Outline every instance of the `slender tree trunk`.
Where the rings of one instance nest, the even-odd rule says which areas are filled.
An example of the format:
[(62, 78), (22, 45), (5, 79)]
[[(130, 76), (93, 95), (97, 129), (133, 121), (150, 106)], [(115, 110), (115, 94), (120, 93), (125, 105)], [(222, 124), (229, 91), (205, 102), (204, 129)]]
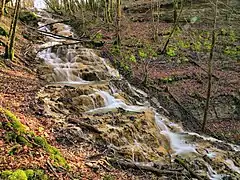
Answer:
[(14, 16), (12, 20), (9, 36), (9, 40), (8, 45), (5, 50), (5, 58), (9, 58), (9, 59), (13, 60), (14, 56), (14, 49), (15, 37), (17, 24), (19, 13), (21, 0), (18, 0), (16, 3), (14, 12)]
[(171, 38), (173, 35), (173, 34), (178, 26), (178, 23), (182, 13), (183, 9), (183, 0), (181, 0), (181, 7), (180, 12), (179, 12), (175, 23), (174, 24), (173, 28), (164, 46), (161, 52), (161, 54), (165, 53), (166, 50)]
[(174, 17), (174, 23), (176, 23), (178, 15), (177, 14), (178, 4), (178, 0), (174, 0), (173, 4), (174, 8), (174, 15), (173, 13)]
[(108, 24), (109, 23), (108, 14), (108, 9), (107, 11), (108, 7), (108, 0), (105, 0), (104, 3), (104, 21)]
[(110, 0), (110, 10), (111, 20), (113, 20), (113, 11), (114, 13), (113, 9), (114, 5), (114, 1), (112, 0)]
[(117, 0), (117, 15), (116, 19), (117, 23), (116, 29), (117, 43), (119, 45), (121, 45), (121, 37), (120, 33), (121, 19), (121, 0)]
[(208, 63), (208, 85), (207, 96), (205, 108), (204, 113), (202, 128), (202, 131), (205, 131), (206, 121), (207, 123), (207, 118), (209, 107), (211, 95), (212, 83), (212, 67), (213, 55), (215, 46), (216, 38), (216, 32), (217, 18), (218, 2), (218, 0), (216, 0), (216, 2), (214, 10), (215, 11), (214, 22), (212, 34), (212, 41), (210, 55)]
[(154, 41), (156, 42), (156, 29), (155, 22), (155, 18), (154, 15), (155, 17), (154, 12), (155, 14), (154, 8), (154, 4), (153, 0), (151, 0), (151, 8), (152, 22), (153, 36)]
[(1, 22), (4, 15), (4, 12), (6, 0), (2, 0), (1, 9), (0, 20)]

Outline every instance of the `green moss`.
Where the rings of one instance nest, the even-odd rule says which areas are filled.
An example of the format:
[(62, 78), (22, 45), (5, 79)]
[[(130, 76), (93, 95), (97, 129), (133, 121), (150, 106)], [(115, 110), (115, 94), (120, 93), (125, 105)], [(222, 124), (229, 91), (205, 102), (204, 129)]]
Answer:
[(32, 147), (32, 144), (29, 143), (27, 139), (22, 136), (17, 136), (17, 137), (16, 141), (20, 144), (22, 145), (26, 145), (30, 147)]
[(33, 179), (35, 175), (35, 174), (34, 170), (30, 169), (29, 169), (25, 171), (25, 173), (28, 178), (29, 179)]
[(5, 136), (5, 140), (8, 142), (16, 142), (17, 134), (13, 132), (7, 132)]
[(7, 171), (3, 171), (0, 173), (0, 177), (3, 179), (7, 179), (10, 175), (12, 175), (13, 172), (9, 170), (5, 170)]
[(20, 170), (17, 170), (11, 174), (8, 178), (10, 180), (27, 180), (28, 179), (26, 173), (22, 170), (18, 169)]
[(24, 133), (26, 132), (26, 128), (14, 114), (10, 111), (4, 109), (0, 107), (0, 113), (4, 114), (11, 122), (7, 123), (9, 124), (7, 125), (15, 129), (16, 130), (18, 131), (16, 132)]
[(58, 149), (48, 144), (46, 139), (42, 137), (37, 136), (34, 138), (34, 142), (42, 147), (49, 153), (50, 153), (51, 160), (52, 158), (56, 164), (59, 165), (66, 167), (68, 167), (68, 165), (66, 161), (61, 154)]
[(35, 179), (47, 180), (48, 178), (48, 177), (45, 173), (44, 175), (44, 171), (40, 170), (36, 170), (34, 176), (35, 176), (34, 180)]
[(4, 28), (0, 27), (0, 36), (4, 36), (7, 37), (8, 35), (8, 33)]
[[(9, 122), (6, 123), (6, 126), (15, 131), (13, 131), (7, 132), (5, 138), (7, 142), (17, 142), (18, 144), (25, 145), (26, 145), (30, 147), (34, 146), (30, 143), (32, 139), (37, 145), (38, 145), (44, 149), (45, 151), (49, 153), (51, 158), (53, 159), (57, 166), (58, 165), (63, 166), (67, 168), (68, 168), (68, 165), (66, 161), (57, 148), (54, 147), (49, 144), (45, 138), (38, 136), (34, 136), (36, 135), (32, 132), (27, 132), (26, 128), (13, 113), (0, 107), (0, 115), (1, 113), (8, 118)], [(10, 152), (11, 155), (15, 153), (17, 150), (13, 149), (15, 150), (11, 151)], [(29, 137), (30, 140), (26, 139), (25, 137)]]
[(44, 148), (47, 148), (48, 143), (47, 143), (46, 139), (39, 136), (35, 136), (37, 137), (34, 137), (34, 142)]
[(42, 180), (47, 180), (48, 178), (48, 177), (44, 172), (43, 170), (34, 170), (30, 169), (24, 170), (19, 169), (15, 171), (11, 171), (9, 170), (3, 171), (0, 173), (0, 177), (1, 179), (12, 180), (37, 180), (35, 179)]
[(34, 12), (26, 11), (22, 11), (19, 16), (19, 19), (24, 22), (29, 24), (30, 23), (38, 21), (37, 20), (37, 16)]

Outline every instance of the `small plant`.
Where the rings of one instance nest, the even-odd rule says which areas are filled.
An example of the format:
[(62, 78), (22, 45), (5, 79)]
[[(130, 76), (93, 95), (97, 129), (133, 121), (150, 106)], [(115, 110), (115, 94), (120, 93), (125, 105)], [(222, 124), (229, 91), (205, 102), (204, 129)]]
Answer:
[(198, 41), (192, 44), (195, 46), (193, 47), (195, 51), (199, 51), (197, 52), (201, 51), (202, 43)]
[(182, 48), (185, 48), (186, 49), (190, 47), (190, 43), (188, 42), (185, 43), (184, 41), (180, 40), (178, 42), (178, 46)]
[(110, 50), (113, 55), (120, 55), (121, 51), (119, 46), (115, 45), (117, 46), (112, 46), (112, 48)]
[(227, 46), (224, 51), (224, 54), (231, 56), (233, 56), (240, 55), (240, 46), (234, 47), (233, 48), (229, 46)]
[(167, 52), (166, 52), (168, 56), (173, 57), (175, 57), (177, 55), (176, 52), (176, 48), (170, 46), (167, 48)]
[(8, 33), (4, 28), (0, 27), (0, 36), (8, 37)]
[(140, 58), (143, 59), (147, 58), (147, 53), (145, 53), (141, 48), (138, 52)]
[(204, 40), (203, 46), (204, 44), (204, 49), (205, 47), (207, 51), (211, 50), (211, 42), (207, 40), (205, 42)]
[(130, 61), (131, 62), (136, 63), (136, 57), (132, 54), (129, 59)]
[(93, 36), (94, 41), (98, 41), (96, 42), (102, 41), (103, 35), (103, 34), (99, 32), (98, 31), (94, 37)]
[(232, 30), (230, 30), (229, 34), (231, 42), (235, 42), (237, 38), (235, 32)]

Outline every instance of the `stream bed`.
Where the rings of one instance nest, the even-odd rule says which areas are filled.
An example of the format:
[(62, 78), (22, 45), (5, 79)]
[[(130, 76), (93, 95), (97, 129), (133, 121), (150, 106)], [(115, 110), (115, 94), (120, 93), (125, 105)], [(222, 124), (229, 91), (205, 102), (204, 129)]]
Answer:
[[(82, 136), (89, 138), (94, 141), (98, 141), (114, 148), (120, 156), (135, 162), (142, 163), (154, 162), (159, 164), (169, 164), (169, 160), (173, 162), (176, 157), (180, 157), (186, 160), (191, 168), (200, 176), (213, 180), (228, 179), (240, 179), (240, 147), (235, 145), (224, 142), (211, 137), (206, 137), (193, 132), (187, 132), (179, 125), (158, 113), (158, 109), (153, 108), (147, 100), (147, 94), (133, 87), (122, 78), (118, 71), (111, 67), (106, 60), (100, 57), (91, 49), (86, 48), (77, 43), (73, 40), (66, 40), (55, 36), (46, 38), (46, 43), (36, 47), (39, 51), (37, 57), (42, 63), (39, 69), (39, 75), (47, 81), (48, 85), (42, 88), (37, 97), (44, 107), (44, 114), (50, 116), (58, 122), (67, 124), (70, 117), (78, 117), (82, 122), (90, 125), (97, 129), (98, 133), (81, 130)], [(60, 23), (44, 26), (43, 25), (57, 21), (51, 18), (49, 14), (42, 12), (42, 22), (38, 23), (42, 31), (50, 32), (70, 37), (76, 38), (71, 27), (65, 24)], [(124, 88), (120, 89), (114, 84), (117, 80)]]

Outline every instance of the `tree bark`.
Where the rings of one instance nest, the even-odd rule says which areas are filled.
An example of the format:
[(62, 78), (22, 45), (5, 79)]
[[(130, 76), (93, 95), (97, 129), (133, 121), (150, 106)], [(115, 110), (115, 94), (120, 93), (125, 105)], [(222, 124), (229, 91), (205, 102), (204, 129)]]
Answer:
[(178, 14), (177, 19), (176, 17), (176, 22), (175, 22), (172, 30), (163, 48), (161, 52), (161, 54), (165, 53), (166, 50), (171, 38), (172, 38), (173, 34), (174, 33), (176, 28), (178, 27), (178, 23), (182, 13), (183, 9), (183, 0), (181, 0), (181, 8), (179, 13)]
[(4, 12), (6, 0), (2, 0), (1, 12), (0, 16), (0, 20), (1, 22), (4, 15)]
[(205, 131), (206, 121), (207, 123), (207, 118), (209, 107), (211, 95), (212, 83), (212, 67), (213, 55), (215, 46), (216, 38), (216, 33), (217, 17), (218, 1), (219, 0), (216, 0), (216, 2), (214, 10), (215, 12), (214, 21), (212, 35), (212, 41), (210, 55), (208, 63), (208, 87), (207, 94), (206, 105), (205, 105), (203, 121), (202, 127), (202, 131)]
[(14, 16), (12, 20), (9, 36), (9, 40), (8, 45), (5, 50), (5, 58), (9, 58), (9, 59), (13, 60), (14, 56), (14, 46), (16, 30), (17, 24), (19, 13), (21, 0), (18, 0), (16, 3), (14, 12)]
[(120, 45), (121, 43), (120, 27), (121, 25), (121, 0), (117, 0), (117, 16), (116, 20), (117, 22), (116, 31), (117, 45)]

